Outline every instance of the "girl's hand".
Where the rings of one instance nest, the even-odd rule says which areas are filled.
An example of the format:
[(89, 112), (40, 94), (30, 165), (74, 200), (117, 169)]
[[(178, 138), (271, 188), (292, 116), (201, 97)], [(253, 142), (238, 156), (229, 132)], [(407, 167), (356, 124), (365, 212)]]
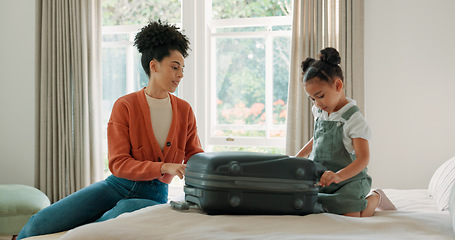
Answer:
[(332, 183), (336, 183), (336, 184), (342, 181), (341, 177), (338, 174), (331, 171), (325, 171), (323, 175), (321, 177), (319, 182), (319, 186), (325, 187), (331, 185)]
[(166, 173), (171, 175), (175, 175), (179, 177), (182, 180), (185, 173), (185, 171), (186, 165), (184, 164), (165, 163), (163, 163), (161, 167), (161, 173), (164, 174)]

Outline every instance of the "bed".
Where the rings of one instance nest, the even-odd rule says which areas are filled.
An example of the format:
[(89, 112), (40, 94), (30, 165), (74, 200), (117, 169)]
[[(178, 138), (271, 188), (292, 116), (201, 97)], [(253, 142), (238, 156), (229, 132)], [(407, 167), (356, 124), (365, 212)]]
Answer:
[[(455, 157), (442, 165), (435, 173), (430, 182), (428, 189), (412, 189), (408, 190), (384, 189), (384, 191), (397, 208), (397, 211), (377, 211), (373, 217), (365, 218), (359, 218), (347, 217), (328, 213), (314, 214), (304, 216), (236, 215), (207, 215), (197, 209), (191, 209), (187, 211), (180, 211), (172, 209), (169, 204), (160, 205), (149, 207), (130, 213), (123, 214), (116, 218), (104, 222), (88, 224), (65, 232), (28, 238), (26, 240), (85, 239), (101, 240), (156, 239), (336, 239), (429, 239), (433, 240), (444, 239), (455, 239), (453, 225), (455, 214), (451, 214), (451, 206), (455, 206), (455, 194), (449, 194), (455, 191)], [(181, 195), (176, 198), (184, 197)]]
[(124, 214), (115, 219), (99, 223), (94, 223), (79, 227), (66, 232), (29, 238), (26, 240), (77, 239), (110, 239), (114, 240), (141, 239), (382, 239), (455, 239), (449, 211), (440, 211), (437, 207), (434, 199), (430, 198), (426, 189), (403, 190), (385, 189), (386, 193), (399, 210), (378, 212), (371, 218), (354, 218), (326, 213), (303, 216), (241, 216), (225, 215), (211, 216), (194, 209), (187, 211), (178, 211), (171, 208), (168, 204), (155, 206)]

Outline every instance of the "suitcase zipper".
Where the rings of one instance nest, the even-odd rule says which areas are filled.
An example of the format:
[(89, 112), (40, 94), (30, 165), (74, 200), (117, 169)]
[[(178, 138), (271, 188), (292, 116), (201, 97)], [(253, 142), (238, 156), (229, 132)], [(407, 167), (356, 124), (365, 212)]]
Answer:
[(237, 188), (257, 190), (265, 190), (281, 192), (297, 191), (317, 191), (314, 181), (304, 180), (283, 179), (271, 178), (242, 177), (236, 176), (235, 177), (209, 174), (186, 172), (185, 181), (187, 185), (203, 187), (228, 188)]

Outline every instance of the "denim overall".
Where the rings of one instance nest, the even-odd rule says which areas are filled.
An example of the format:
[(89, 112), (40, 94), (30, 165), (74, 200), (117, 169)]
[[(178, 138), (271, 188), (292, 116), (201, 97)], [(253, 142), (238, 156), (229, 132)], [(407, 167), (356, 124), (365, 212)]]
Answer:
[[(313, 149), (309, 157), (315, 161), (320, 163), (329, 170), (336, 172), (344, 168), (354, 161), (356, 157), (355, 154), (349, 154), (343, 143), (343, 131), (344, 123), (355, 113), (360, 109), (356, 106), (352, 106), (341, 116), (345, 121), (331, 121), (321, 120), (318, 115), (315, 123), (313, 143)], [(324, 210), (331, 213), (342, 214), (353, 212), (359, 212), (364, 210), (367, 205), (367, 201), (365, 197), (369, 192), (371, 188), (371, 178), (366, 174), (367, 170), (363, 169), (360, 173), (353, 177), (337, 184), (333, 183), (329, 186), (319, 188), (318, 201), (322, 206)], [(319, 109), (320, 115), (323, 111)]]

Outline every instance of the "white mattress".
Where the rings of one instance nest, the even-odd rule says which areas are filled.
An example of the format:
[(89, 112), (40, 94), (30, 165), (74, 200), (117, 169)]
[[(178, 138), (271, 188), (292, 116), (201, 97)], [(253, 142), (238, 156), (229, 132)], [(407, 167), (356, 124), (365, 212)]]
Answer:
[(326, 213), (303, 216), (239, 216), (227, 215), (209, 216), (195, 209), (184, 212), (174, 210), (168, 205), (159, 205), (142, 209), (132, 213), (127, 213), (116, 218), (104, 222), (85, 225), (66, 232), (30, 238), (26, 240), (79, 239), (109, 240), (148, 239), (301, 239), (431, 239), (455, 239), (449, 213), (438, 211), (434, 200), (428, 197), (425, 189), (411, 190), (402, 190), (386, 189), (385, 192), (396, 206), (399, 211), (392, 211), (376, 212), (373, 217), (365, 218), (355, 218)]

